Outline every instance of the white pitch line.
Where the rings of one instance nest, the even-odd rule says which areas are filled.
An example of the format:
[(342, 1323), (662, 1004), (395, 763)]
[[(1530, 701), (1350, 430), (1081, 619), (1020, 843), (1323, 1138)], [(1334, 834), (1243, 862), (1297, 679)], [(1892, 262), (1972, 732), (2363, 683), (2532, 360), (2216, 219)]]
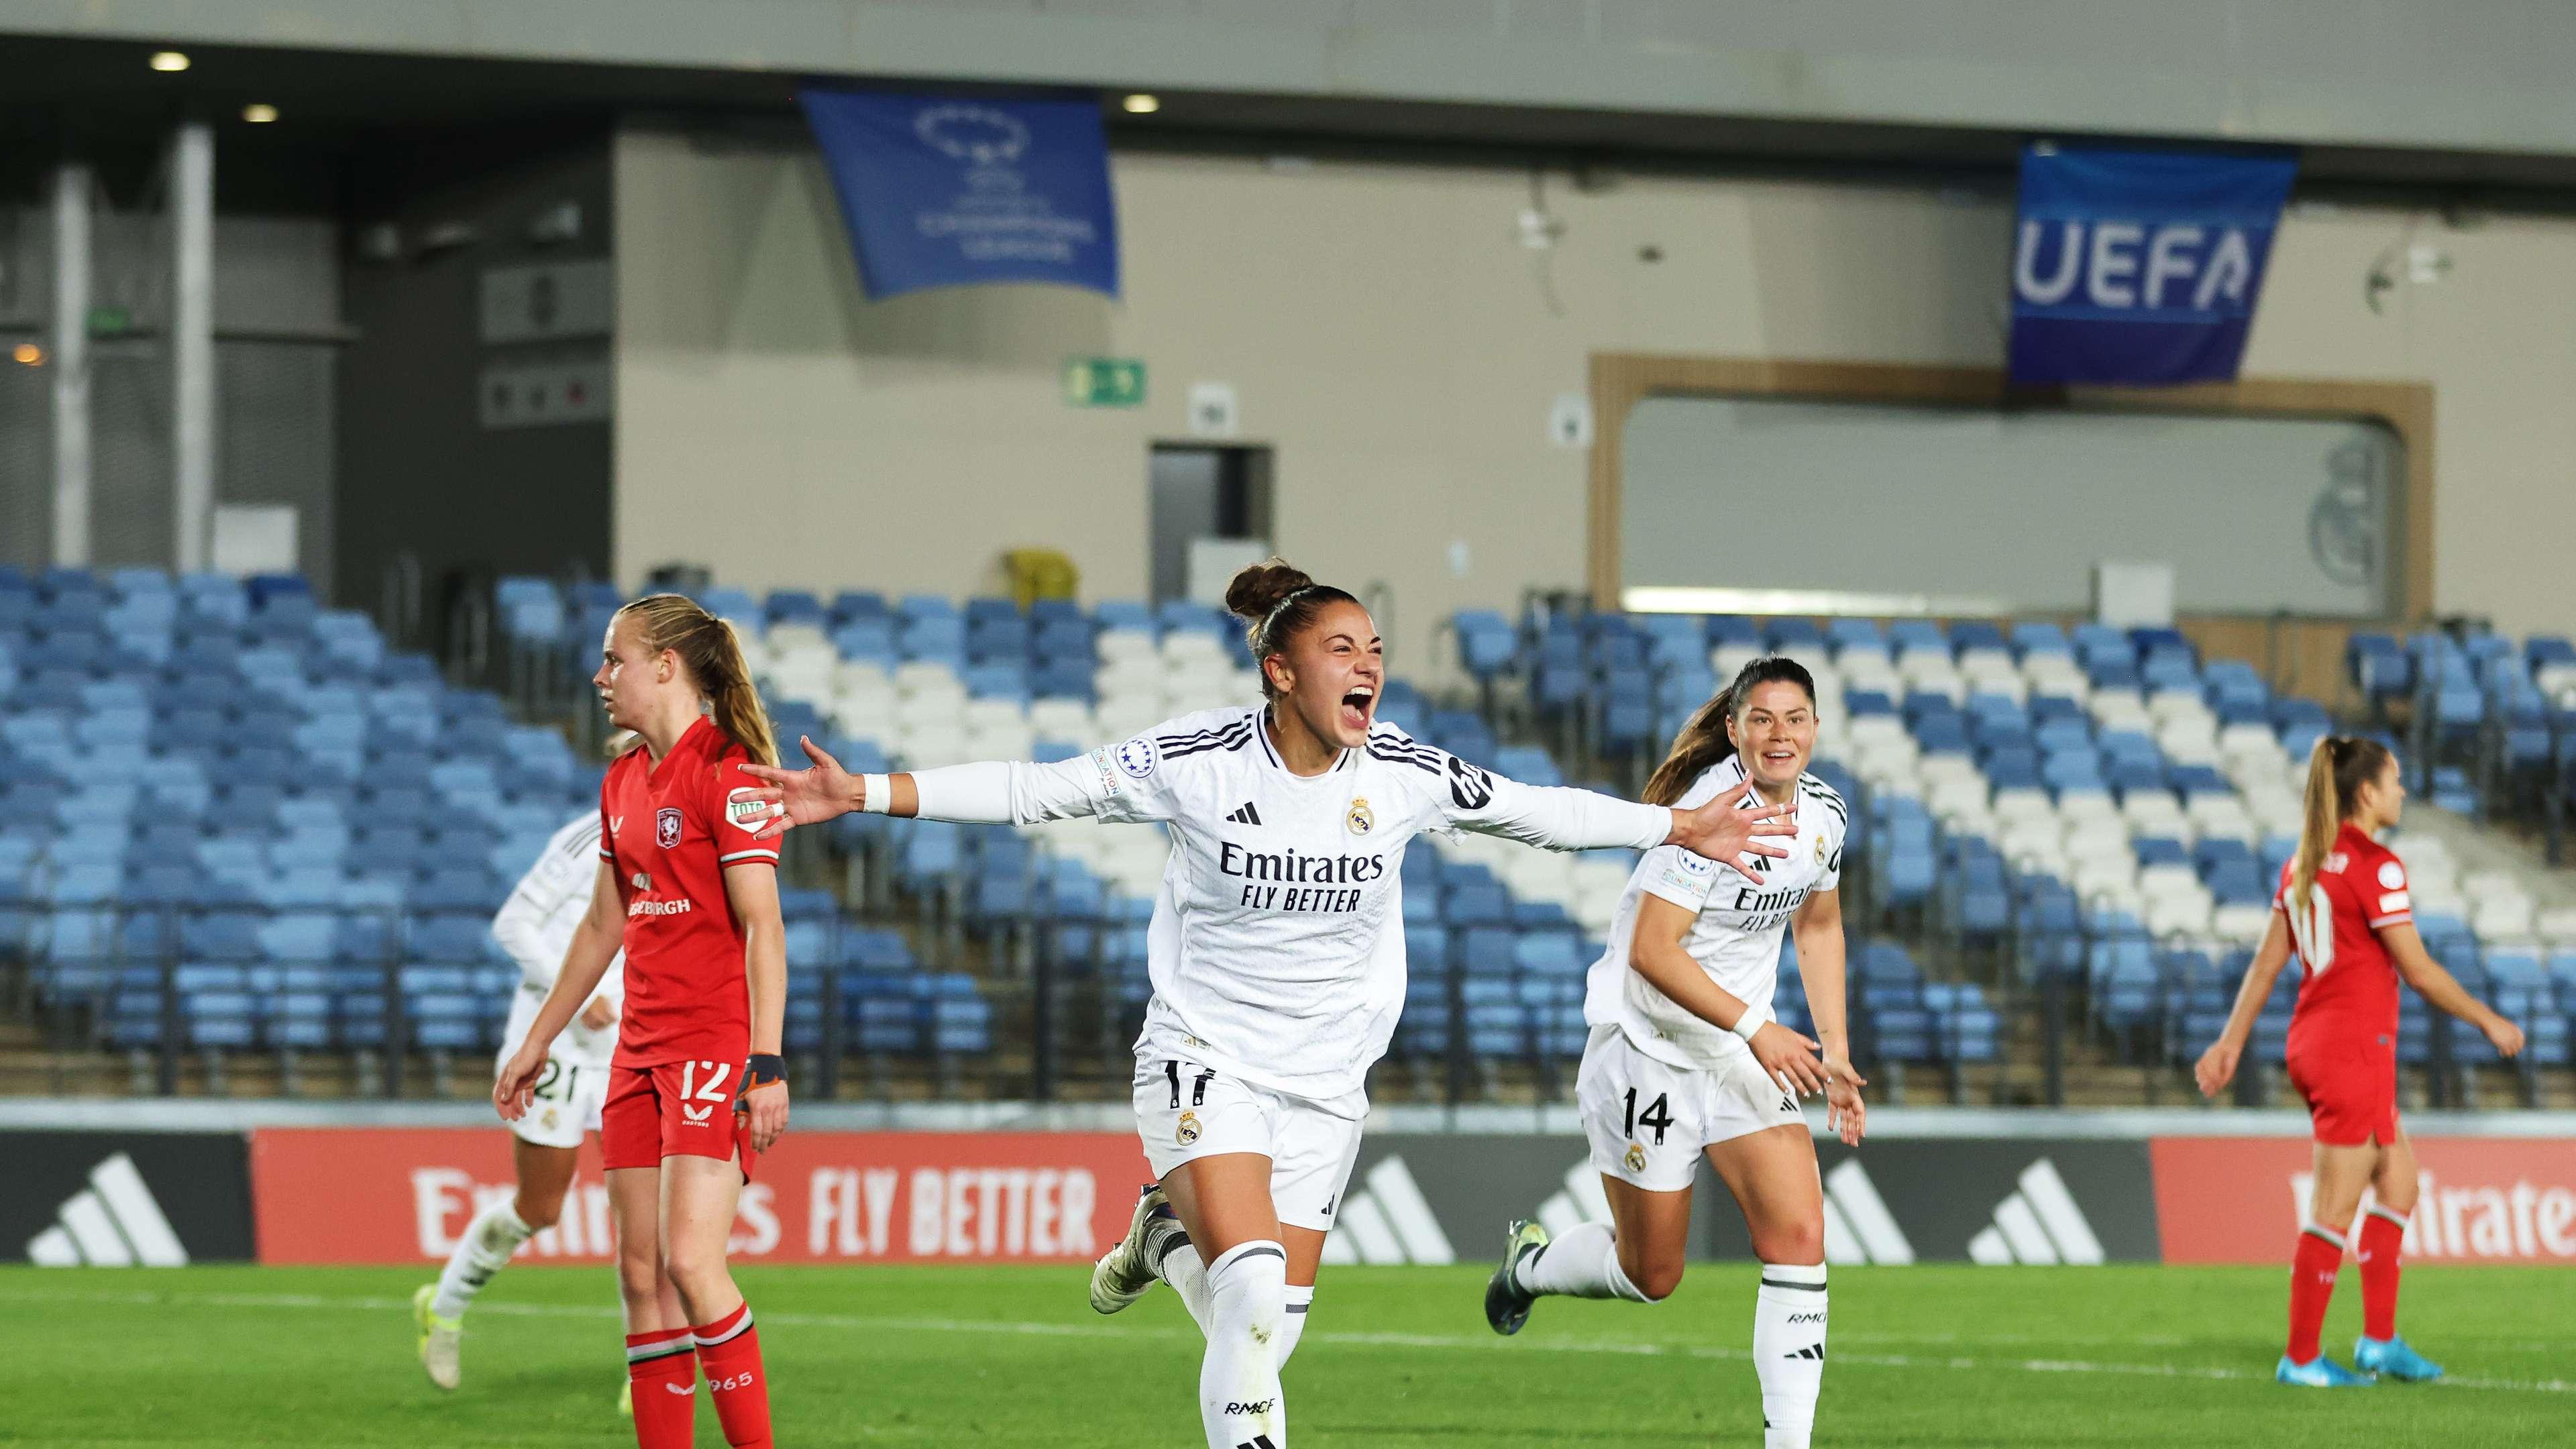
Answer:
[[(1506, 1351), (1489, 1337), (1358, 1331), (1309, 1331), (1306, 1341), (1354, 1346), (1688, 1358), (1738, 1362), (1750, 1359), (1750, 1350), (1707, 1344), (1676, 1345), (1641, 1341), (1564, 1341), (1520, 1339)], [(1197, 1340), (1196, 1330), (1126, 1328), (1068, 1322), (881, 1317), (763, 1311), (762, 1321), (776, 1325), (884, 1332), (953, 1332), (1027, 1336)], [(2214, 1381), (2256, 1381), (2269, 1375), (2219, 1366), (1835, 1352), (1833, 1361), (1889, 1368), (2173, 1378)], [(83, 1302), (149, 1305), (181, 1303), (226, 1308), (380, 1312), (411, 1309), (410, 1299), (289, 1294), (111, 1292), (0, 1289), (0, 1302)], [(495, 1302), (475, 1305), (476, 1313), (510, 1316), (615, 1320), (623, 1315), (615, 1306)], [(2445, 1377), (2435, 1388), (2554, 1394), (2576, 1393), (2576, 1381)]]

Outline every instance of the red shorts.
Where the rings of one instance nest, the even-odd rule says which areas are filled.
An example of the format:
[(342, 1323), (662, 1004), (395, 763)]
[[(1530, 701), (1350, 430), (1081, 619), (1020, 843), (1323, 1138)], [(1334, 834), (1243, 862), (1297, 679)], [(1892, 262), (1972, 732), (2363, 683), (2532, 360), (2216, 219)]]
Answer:
[(666, 1156), (681, 1155), (738, 1160), (745, 1182), (751, 1179), (755, 1158), (746, 1117), (735, 1110), (742, 1062), (679, 1061), (644, 1067), (611, 1066), (600, 1131), (604, 1166), (608, 1169), (657, 1167)]
[(2393, 1142), (2397, 1130), (2396, 1069), (2393, 1040), (2375, 1033), (2361, 1037), (2327, 1036), (2292, 1042), (2286, 1061), (2291, 1084), (2305, 1098), (2311, 1113), (2313, 1140), (2326, 1145), (2347, 1146)]

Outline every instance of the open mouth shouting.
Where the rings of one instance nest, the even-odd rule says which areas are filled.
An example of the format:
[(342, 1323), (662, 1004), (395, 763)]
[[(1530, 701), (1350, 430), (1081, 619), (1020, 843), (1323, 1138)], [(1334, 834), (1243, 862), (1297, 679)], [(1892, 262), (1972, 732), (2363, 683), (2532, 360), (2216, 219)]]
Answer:
[(1364, 734), (1371, 721), (1376, 700), (1376, 690), (1372, 685), (1355, 685), (1340, 700), (1339, 722), (1345, 730), (1355, 734)]

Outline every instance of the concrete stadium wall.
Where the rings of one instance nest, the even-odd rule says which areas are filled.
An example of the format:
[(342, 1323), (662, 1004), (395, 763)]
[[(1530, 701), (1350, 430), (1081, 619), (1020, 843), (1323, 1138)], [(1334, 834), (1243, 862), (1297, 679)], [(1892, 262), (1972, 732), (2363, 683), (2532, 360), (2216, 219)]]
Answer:
[[(1123, 303), (1027, 287), (862, 300), (828, 184), (810, 151), (630, 130), (615, 145), (619, 307), (614, 555), (621, 578), (672, 557), (710, 561), (724, 580), (754, 587), (851, 581), (958, 593), (990, 585), (1001, 548), (1051, 543), (1076, 558), (1091, 596), (1140, 594), (1146, 584), (1146, 450), (1188, 436), (1181, 403), (1191, 381), (1221, 379), (1239, 388), (1245, 441), (1276, 447), (1276, 543), (1321, 577), (1396, 584), (1399, 667), (1427, 668), (1432, 623), (1459, 604), (1510, 605), (1528, 584), (1580, 587), (1585, 574), (1584, 452), (1552, 445), (1544, 428), (1552, 398), (1585, 389), (1589, 356), (1606, 351), (2000, 366), (2011, 209), (2003, 198), (1812, 183), (1627, 178), (1589, 195), (1553, 180), (1547, 202), (1567, 230), (1544, 259), (1515, 239), (1530, 180), (1510, 172), (1122, 153), (1115, 163), (1128, 289)], [(2576, 221), (2504, 218), (2461, 232), (2396, 213), (2301, 207), (2284, 223), (2246, 364), (2247, 376), (2427, 381), (2437, 389), (2435, 595), (2440, 610), (2485, 613), (2512, 630), (2576, 627), (2553, 566), (2576, 522), (2564, 466), (2576, 452), (2576, 298)], [(1145, 359), (1149, 401), (1134, 411), (1072, 409), (1059, 398), (1059, 364), (1092, 353)], [(2451, 257), (2447, 279), (2395, 290), (2377, 315), (2363, 303), (2364, 273), (2412, 235)], [(1771, 546), (1816, 548), (1850, 520), (1819, 520)]]

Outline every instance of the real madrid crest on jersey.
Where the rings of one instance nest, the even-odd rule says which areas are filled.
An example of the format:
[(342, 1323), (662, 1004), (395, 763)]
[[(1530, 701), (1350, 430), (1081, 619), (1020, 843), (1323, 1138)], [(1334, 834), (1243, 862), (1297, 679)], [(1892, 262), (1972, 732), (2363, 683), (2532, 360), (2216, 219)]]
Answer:
[(1375, 827), (1374, 814), (1366, 797), (1354, 797), (1350, 803), (1346, 816), (1346, 826), (1352, 835), (1366, 836)]
[(1647, 1165), (1647, 1160), (1641, 1144), (1632, 1141), (1628, 1146), (1624, 1155), (1623, 1162), (1630, 1173), (1643, 1173)]
[(1199, 1138), (1201, 1131), (1201, 1123), (1194, 1111), (1185, 1110), (1180, 1113), (1175, 1132), (1176, 1143), (1183, 1146), (1191, 1145)]

